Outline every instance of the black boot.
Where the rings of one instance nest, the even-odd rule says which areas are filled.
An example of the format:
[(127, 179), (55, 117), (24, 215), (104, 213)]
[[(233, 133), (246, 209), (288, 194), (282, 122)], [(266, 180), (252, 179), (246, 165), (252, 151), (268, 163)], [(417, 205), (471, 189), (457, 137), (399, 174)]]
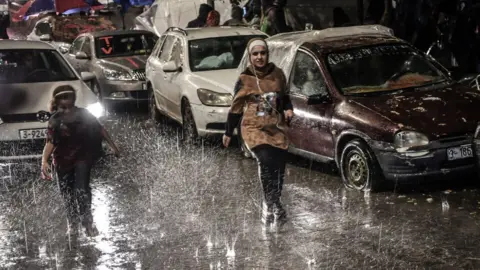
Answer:
[(262, 222), (266, 224), (269, 224), (273, 222), (275, 218), (273, 210), (273, 204), (264, 202), (263, 204), (262, 211)]
[(286, 219), (287, 215), (286, 212), (283, 207), (280, 201), (281, 200), (277, 200), (274, 204), (274, 209), (275, 215), (277, 220), (282, 220)]

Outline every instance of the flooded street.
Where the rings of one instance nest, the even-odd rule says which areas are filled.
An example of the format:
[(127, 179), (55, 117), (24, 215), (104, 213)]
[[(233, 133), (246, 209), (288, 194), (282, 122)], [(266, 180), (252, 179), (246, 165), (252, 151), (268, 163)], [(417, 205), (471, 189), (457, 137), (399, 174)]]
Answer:
[(194, 147), (180, 145), (176, 129), (171, 125), (152, 126), (143, 116), (120, 116), (110, 117), (106, 125), (123, 151), (121, 159), (107, 157), (97, 166), (93, 180), (93, 195), (94, 219), (100, 236), (88, 238), (83, 234), (70, 234), (64, 208), (56, 182), (41, 181), (35, 166), (2, 166), (0, 189), (0, 268), (5, 269), (425, 269), (480, 269), (480, 217), (480, 195), (473, 181), (458, 181), (454, 178), (448, 183), (434, 183), (371, 194), (358, 193), (344, 188), (338, 175), (326, 166), (293, 157), (287, 167), (283, 199), (288, 215), (287, 223), (265, 228), (262, 223), (260, 209), (262, 194), (255, 161), (244, 158), (236, 147), (225, 149), (215, 144)]

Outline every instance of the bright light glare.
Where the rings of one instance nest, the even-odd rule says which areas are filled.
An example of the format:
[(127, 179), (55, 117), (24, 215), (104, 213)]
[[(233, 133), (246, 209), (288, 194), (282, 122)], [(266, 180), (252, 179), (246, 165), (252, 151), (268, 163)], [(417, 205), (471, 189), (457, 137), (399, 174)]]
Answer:
[(99, 102), (97, 102), (92, 104), (88, 106), (87, 105), (87, 110), (93, 115), (97, 118), (99, 118), (105, 115), (105, 111), (103, 105)]

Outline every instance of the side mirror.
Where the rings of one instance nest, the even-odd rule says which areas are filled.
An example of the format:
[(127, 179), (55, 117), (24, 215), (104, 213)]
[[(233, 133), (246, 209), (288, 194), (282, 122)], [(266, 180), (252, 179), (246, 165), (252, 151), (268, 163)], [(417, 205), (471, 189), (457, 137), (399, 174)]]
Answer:
[(81, 60), (87, 60), (91, 58), (84, 52), (77, 52), (75, 56), (76, 59)]
[(95, 74), (94, 74), (90, 72), (81, 72), (81, 79), (84, 81), (92, 81), (96, 79), (96, 78)]
[(169, 61), (164, 64), (162, 68), (164, 72), (169, 73), (175, 72), (179, 72), (181, 71), (181, 67), (178, 67), (176, 63), (173, 61)]
[(49, 34), (44, 34), (40, 36), (40, 40), (43, 41), (47, 42), (52, 41), (51, 35)]
[(309, 97), (307, 101), (307, 105), (315, 105), (327, 103), (331, 102), (331, 100), (329, 96), (328, 95), (324, 95), (318, 94), (319, 95), (314, 95)]

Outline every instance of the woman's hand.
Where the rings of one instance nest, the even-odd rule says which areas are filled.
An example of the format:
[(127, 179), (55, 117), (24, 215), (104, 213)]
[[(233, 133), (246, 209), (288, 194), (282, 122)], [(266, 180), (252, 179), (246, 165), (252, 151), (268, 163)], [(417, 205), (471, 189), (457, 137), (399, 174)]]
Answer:
[(223, 145), (226, 147), (228, 147), (231, 141), (231, 137), (227, 136), (228, 135), (223, 135), (222, 142), (223, 140)]
[(294, 114), (293, 110), (288, 110), (284, 113), (285, 115), (285, 119), (288, 121), (286, 122), (290, 122), (294, 115)]
[(50, 180), (52, 179), (51, 174), (51, 168), (48, 162), (42, 162), (41, 167), (41, 173), (42, 179), (46, 180)]

